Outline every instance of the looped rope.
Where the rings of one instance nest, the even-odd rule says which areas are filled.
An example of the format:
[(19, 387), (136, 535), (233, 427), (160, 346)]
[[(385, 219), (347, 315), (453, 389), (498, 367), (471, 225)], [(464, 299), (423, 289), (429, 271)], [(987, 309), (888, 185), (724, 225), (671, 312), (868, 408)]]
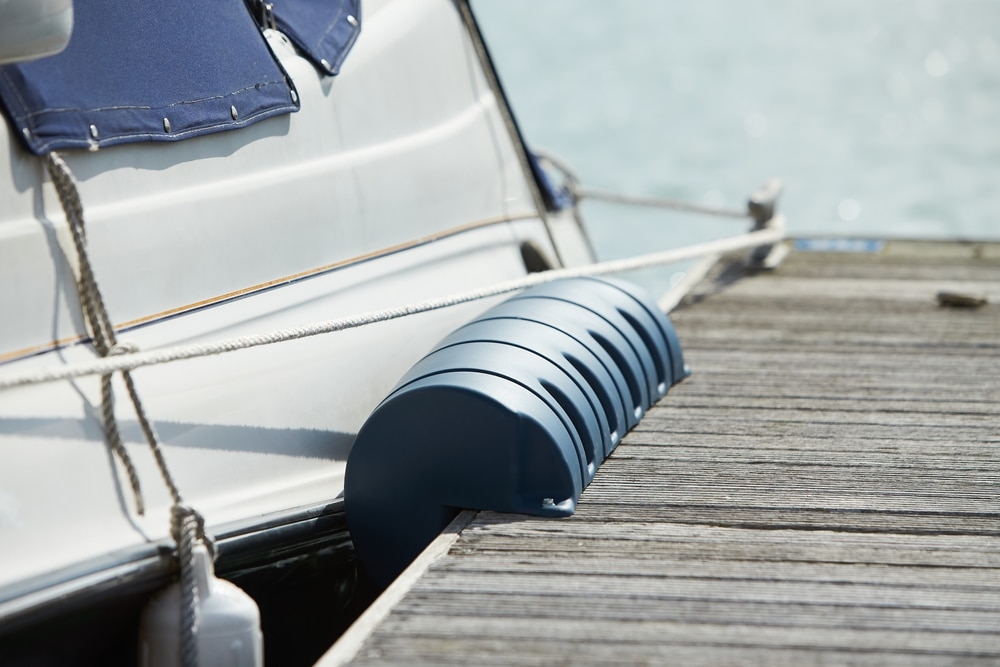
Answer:
[[(79, 265), (78, 296), (95, 349), (102, 359), (98, 363), (0, 379), (0, 389), (92, 374), (101, 375), (102, 417), (109, 446), (125, 467), (135, 497), (137, 514), (142, 515), (145, 509), (137, 472), (122, 440), (114, 412), (113, 373), (120, 372), (142, 429), (172, 500), (170, 527), (177, 549), (182, 586), (180, 659), (183, 667), (195, 667), (197, 663), (198, 596), (194, 557), (195, 546), (200, 540), (215, 559), (215, 543), (206, 531), (204, 517), (193, 508), (185, 504), (166, 464), (157, 435), (140, 400), (130, 370), (140, 366), (206, 356), (338, 331), (500, 295), (559, 278), (615, 273), (679, 261), (711, 252), (723, 252), (777, 242), (784, 238), (784, 230), (762, 228), (745, 235), (692, 247), (584, 267), (554, 270), (485, 288), (409, 305), (303, 327), (197, 346), (173, 348), (142, 356), (134, 344), (118, 341), (90, 262), (87, 246), (82, 204), (72, 172), (60, 156), (53, 151), (45, 156), (45, 164), (55, 186), (72, 235)], [(563, 167), (571, 193), (577, 199), (594, 194), (581, 188), (572, 173)]]
[[(160, 446), (159, 438), (147, 416), (130, 372), (122, 369), (121, 374), (143, 433), (151, 449), (158, 468), (173, 500), (171, 511), (171, 534), (177, 545), (181, 584), (181, 635), (180, 658), (183, 667), (197, 667), (198, 594), (193, 549), (200, 540), (215, 557), (214, 541), (206, 534), (204, 519), (200, 513), (185, 504), (168, 468)], [(72, 235), (79, 265), (78, 294), (86, 322), (90, 329), (95, 350), (102, 358), (134, 354), (140, 349), (130, 342), (119, 342), (90, 262), (87, 246), (82, 204), (74, 176), (65, 162), (55, 151), (45, 155), (45, 164), (55, 186)], [(145, 506), (136, 468), (124, 445), (114, 412), (114, 393), (112, 383), (112, 371), (101, 375), (102, 418), (108, 443), (126, 469), (135, 500), (137, 514), (144, 515)]]
[(200, 535), (204, 535), (204, 519), (192, 508), (176, 502), (171, 509), (171, 533), (177, 545), (178, 559), (180, 566), (181, 599), (180, 603), (181, 639), (179, 650), (181, 664), (186, 667), (198, 665), (198, 653), (197, 636), (200, 618), (199, 609), (199, 599), (195, 566), (194, 547)]
[(140, 351), (140, 349), (136, 344), (129, 342), (123, 342), (121, 341), (114, 344), (109, 350), (107, 356), (112, 356), (135, 353)]
[[(96, 350), (101, 357), (107, 357), (118, 346), (114, 331), (91, 265), (88, 252), (82, 205), (74, 177), (63, 159), (53, 152), (45, 156), (45, 164), (55, 186), (72, 235), (79, 267), (77, 286), (78, 297)], [(114, 398), (111, 373), (100, 376), (102, 426), (109, 445), (124, 467), (135, 499), (137, 514), (142, 515), (146, 512), (137, 470), (125, 447), (114, 414)], [(120, 353), (125, 354), (128, 350), (122, 349)]]
[(202, 514), (189, 505), (179, 502), (171, 506), (171, 534), (175, 541), (179, 541), (179, 537), (185, 529), (188, 520), (193, 518), (194, 535), (196, 539), (204, 544), (214, 561), (217, 556), (216, 547), (214, 539), (205, 529), (205, 520)]

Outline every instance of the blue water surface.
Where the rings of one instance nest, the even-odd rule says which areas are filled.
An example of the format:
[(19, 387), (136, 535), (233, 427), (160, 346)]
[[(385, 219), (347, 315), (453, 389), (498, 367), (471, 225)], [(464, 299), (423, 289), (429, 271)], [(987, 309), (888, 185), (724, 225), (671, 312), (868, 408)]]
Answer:
[[(993, 0), (627, 0), (474, 0), (473, 5), (527, 140), (561, 156), (575, 168), (584, 184), (638, 194), (673, 197), (714, 205), (742, 206), (747, 195), (770, 176), (782, 176), (787, 188), (781, 204), (793, 234), (884, 237), (1000, 239), (1000, 2)], [(743, 229), (743, 223), (591, 203), (584, 212), (601, 256), (615, 257), (722, 236)]]

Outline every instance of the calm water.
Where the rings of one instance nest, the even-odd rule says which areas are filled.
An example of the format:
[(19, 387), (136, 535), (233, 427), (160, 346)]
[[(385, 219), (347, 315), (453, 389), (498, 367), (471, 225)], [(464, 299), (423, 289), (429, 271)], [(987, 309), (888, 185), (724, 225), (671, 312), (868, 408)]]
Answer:
[[(528, 142), (561, 155), (576, 168), (584, 184), (635, 193), (683, 198), (705, 203), (741, 206), (747, 194), (770, 176), (783, 176), (787, 189), (781, 205), (794, 232), (838, 235), (1000, 238), (1000, 0), (615, 0), (473, 0), (475, 9)], [(610, 257), (724, 235), (743, 223), (587, 204), (585, 212), (601, 254)]]

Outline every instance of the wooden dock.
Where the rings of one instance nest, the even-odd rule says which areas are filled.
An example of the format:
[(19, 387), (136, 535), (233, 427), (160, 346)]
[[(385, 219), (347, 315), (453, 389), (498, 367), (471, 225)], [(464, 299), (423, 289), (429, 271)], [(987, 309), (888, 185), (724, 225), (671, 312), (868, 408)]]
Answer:
[[(1000, 246), (987, 244), (891, 242), (855, 245), (861, 252), (794, 251), (776, 272), (747, 275), (740, 262), (722, 260), (672, 314), (694, 375), (667, 395), (604, 463), (570, 519), (552, 520), (491, 513), (465, 513), (326, 655), (320, 665), (575, 665), (586, 664), (769, 665), (1000, 665)], [(977, 308), (939, 305), (938, 291), (985, 295), (990, 303)]]

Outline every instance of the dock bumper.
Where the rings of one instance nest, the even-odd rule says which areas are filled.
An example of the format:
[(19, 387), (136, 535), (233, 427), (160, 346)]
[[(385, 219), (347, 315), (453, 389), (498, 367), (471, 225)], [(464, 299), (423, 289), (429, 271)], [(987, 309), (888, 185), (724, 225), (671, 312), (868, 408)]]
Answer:
[(390, 582), (440, 532), (460, 509), (479, 509), (556, 517), (572, 515), (578, 498), (604, 460), (649, 407), (689, 373), (673, 325), (640, 288), (620, 280), (572, 278), (531, 288), (501, 303), (446, 337), (405, 375), (390, 395), (376, 408), (360, 430), (348, 460), (345, 483), (345, 505), (350, 532), (361, 561), (373, 578), (382, 583)]

